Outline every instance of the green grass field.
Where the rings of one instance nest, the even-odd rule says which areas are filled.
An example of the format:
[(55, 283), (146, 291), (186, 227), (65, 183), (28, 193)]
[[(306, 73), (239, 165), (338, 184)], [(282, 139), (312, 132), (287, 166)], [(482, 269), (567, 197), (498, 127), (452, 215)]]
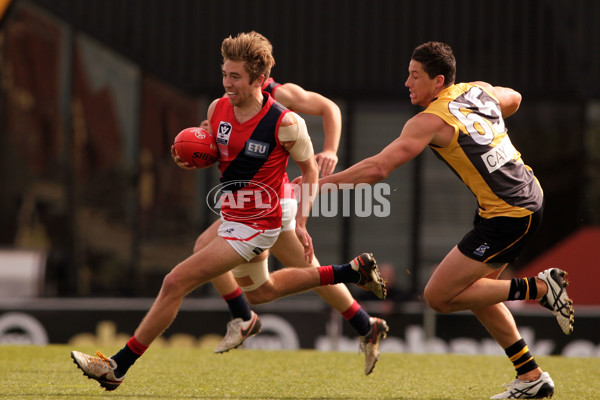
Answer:
[[(419, 400), (484, 399), (502, 391), (501, 384), (514, 380), (514, 370), (506, 358), (499, 356), (431, 355), (383, 353), (377, 366), (370, 376), (363, 375), (363, 355), (339, 352), (234, 350), (223, 355), (215, 355), (209, 350), (193, 348), (151, 348), (130, 370), (124, 383), (114, 392), (105, 392), (96, 382), (83, 376), (70, 358), (70, 347), (62, 345), (42, 346), (0, 346), (0, 399), (72, 399), (81, 400), (116, 399), (383, 399)], [(537, 362), (552, 375), (556, 387), (554, 400), (600, 399), (600, 358), (538, 357)], [(78, 350), (94, 354), (95, 348), (78, 348)], [(117, 349), (101, 349), (109, 356)]]

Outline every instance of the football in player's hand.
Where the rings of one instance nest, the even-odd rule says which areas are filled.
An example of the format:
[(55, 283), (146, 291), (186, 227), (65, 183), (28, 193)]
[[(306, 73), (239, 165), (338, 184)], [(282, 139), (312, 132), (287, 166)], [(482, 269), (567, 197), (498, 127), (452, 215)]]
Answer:
[(183, 129), (176, 137), (174, 141), (174, 147), (180, 159), (195, 168), (206, 168), (212, 166), (218, 159), (219, 154), (218, 149), (214, 135), (204, 129), (196, 127)]

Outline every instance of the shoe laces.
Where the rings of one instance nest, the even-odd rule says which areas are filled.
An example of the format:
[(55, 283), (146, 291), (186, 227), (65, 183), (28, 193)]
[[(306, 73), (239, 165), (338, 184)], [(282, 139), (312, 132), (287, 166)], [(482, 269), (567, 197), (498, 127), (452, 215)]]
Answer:
[(98, 357), (90, 357), (90, 361), (94, 364), (100, 364), (98, 365), (106, 364), (109, 366), (111, 366), (110, 361), (110, 359), (104, 355), (99, 351), (96, 352), (96, 353)]
[(539, 379), (540, 381), (541, 375), (540, 378), (533, 380), (521, 380), (517, 378), (511, 382), (503, 384), (502, 385), (504, 388), (511, 389), (520, 383), (527, 384), (533, 383), (538, 381)]
[(503, 384), (502, 385), (503, 388), (510, 389), (516, 385), (519, 381), (520, 380), (516, 379), (511, 382)]
[(230, 320), (227, 324), (227, 332), (228, 334), (230, 330), (234, 330), (240, 327), (244, 321), (243, 320), (242, 318), (237, 318)]

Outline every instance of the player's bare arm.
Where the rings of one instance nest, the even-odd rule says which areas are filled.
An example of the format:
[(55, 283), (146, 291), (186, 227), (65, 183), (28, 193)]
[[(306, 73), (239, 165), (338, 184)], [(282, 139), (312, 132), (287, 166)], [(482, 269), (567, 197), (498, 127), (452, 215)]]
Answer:
[(286, 83), (279, 87), (275, 93), (275, 99), (282, 104), (291, 110), (298, 112), (322, 117), (325, 139), (322, 152), (316, 154), (316, 160), (322, 176), (326, 176), (331, 174), (337, 165), (338, 159), (337, 153), (341, 135), (342, 121), (341, 112), (336, 103), (319, 93), (308, 91), (297, 85), (292, 83)]
[(345, 170), (319, 180), (320, 187), (326, 183), (333, 183), (337, 185), (344, 183), (356, 184), (361, 183), (373, 184), (386, 178), (395, 169), (416, 157), (431, 143), (443, 147), (447, 146), (452, 138), (454, 130), (439, 117), (429, 114), (418, 114), (406, 123), (399, 137), (387, 146), (379, 153), (356, 164)]
[(299, 201), (300, 207), (296, 219), (296, 233), (305, 250), (306, 261), (311, 262), (314, 254), (312, 240), (306, 229), (306, 223), (309, 213), (311, 207), (317, 192), (318, 171), (311, 142), (306, 127), (304, 120), (295, 113), (289, 113), (284, 116), (279, 129), (278, 136), (285, 149), (289, 152), (290, 156), (299, 166), (302, 174), (298, 183), (300, 184)]
[(296, 217), (296, 222), (295, 233), (304, 248), (305, 261), (311, 263), (314, 256), (314, 250), (311, 237), (308, 232), (306, 226), (309, 213), (318, 191), (318, 172), (315, 157), (311, 156), (307, 161), (296, 162), (300, 168), (302, 173), (301, 178), (299, 196), (299, 211)]
[(476, 81), (471, 83), (480, 86), (491, 92), (498, 100), (502, 111), (503, 118), (506, 118), (514, 114), (518, 109), (522, 100), (521, 94), (515, 90), (511, 88), (498, 86), (493, 86), (486, 82), (480, 81)]

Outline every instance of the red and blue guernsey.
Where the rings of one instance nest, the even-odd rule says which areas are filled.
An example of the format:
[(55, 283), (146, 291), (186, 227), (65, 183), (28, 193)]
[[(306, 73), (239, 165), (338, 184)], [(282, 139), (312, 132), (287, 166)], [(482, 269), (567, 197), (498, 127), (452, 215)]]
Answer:
[[(282, 84), (277, 82), (271, 77), (265, 81), (262, 87), (262, 91), (267, 92), (273, 97), (274, 97), (275, 92), (278, 87), (282, 86)], [(288, 177), (287, 172), (284, 176), (284, 190), (282, 198), (289, 199), (296, 199), (293, 189)]]
[(282, 193), (282, 184), (289, 156), (279, 141), (277, 133), (284, 115), (290, 111), (274, 100), (267, 92), (263, 92), (264, 99), (263, 106), (257, 115), (243, 123), (238, 123), (234, 115), (234, 110), (227, 98), (222, 98), (218, 101), (211, 118), (211, 127), (216, 136), (219, 153), (219, 166), (222, 176), (221, 216), (226, 220), (243, 223), (255, 229), (275, 229), (281, 227), (281, 208), (279, 203)]
[(269, 77), (265, 82), (262, 87), (262, 91), (268, 92), (272, 97), (274, 97), (276, 89), (283, 84), (277, 82), (271, 77)]

